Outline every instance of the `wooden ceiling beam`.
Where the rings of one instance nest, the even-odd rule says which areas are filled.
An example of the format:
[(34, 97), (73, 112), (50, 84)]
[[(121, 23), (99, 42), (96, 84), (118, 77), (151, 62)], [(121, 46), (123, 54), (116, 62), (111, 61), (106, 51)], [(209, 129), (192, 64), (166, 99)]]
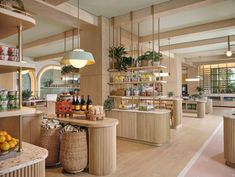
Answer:
[[(46, 17), (59, 22), (65, 25), (67, 25), (73, 27), (77, 27), (77, 16), (78, 18), (77, 10), (78, 12), (77, 7), (74, 6), (68, 3), (63, 3), (56, 6), (53, 5), (48, 3), (41, 0), (24, 0), (24, 3), (25, 9), (33, 14), (35, 14)], [(81, 21), (87, 24), (98, 26), (98, 17), (85, 11), (81, 9), (80, 10), (80, 15), (79, 13), (80, 19)]]
[[(48, 45), (48, 43), (52, 43), (57, 41), (57, 42), (64, 39), (65, 37), (65, 32), (66, 34), (66, 38), (69, 38), (73, 36), (73, 32), (72, 32), (73, 30), (68, 30), (68, 31), (54, 35), (41, 39), (27, 43), (23, 45), (23, 48), (24, 50), (36, 47), (41, 47), (45, 45)], [(74, 36), (75, 35), (77, 35), (77, 29), (74, 29)]]
[(38, 61), (42, 62), (40, 61), (50, 60), (63, 57), (64, 53), (65, 52), (59, 52), (61, 53), (57, 53), (43, 56), (37, 57), (34, 58), (35, 63), (36, 62), (40, 62)]
[(46, 2), (53, 5), (58, 5), (66, 2), (70, 0), (43, 0)]
[[(172, 1), (168, 1), (154, 5), (154, 9), (155, 15), (156, 18), (169, 15), (175, 14), (186, 10), (190, 10), (196, 8), (204, 7), (204, 6), (212, 4), (223, 0), (170, 0)], [(151, 17), (152, 15), (151, 11), (151, 7), (147, 7), (139, 10), (133, 11), (133, 21), (136, 23), (138, 23), (142, 21)], [(128, 13), (123, 15), (115, 17), (115, 25), (117, 26), (121, 26), (122, 24), (131, 23), (130, 14)]]
[[(160, 33), (160, 39), (165, 39), (171, 37), (169, 38), (180, 36), (191, 34), (193, 34), (207, 31), (216, 30), (230, 27), (234, 27), (235, 25), (235, 18), (231, 18), (233, 19), (228, 19), (214, 22), (202, 24), (179, 29), (168, 31)], [(140, 37), (140, 43), (149, 42), (147, 41), (152, 41), (152, 35), (148, 35)], [(155, 39), (157, 39), (157, 34), (155, 34)]]
[[(174, 44), (170, 45), (170, 49), (173, 50), (185, 48), (197, 47), (200, 46), (216, 44), (221, 43), (227, 43), (227, 36), (223, 36), (225, 37), (219, 37), (215, 38), (207, 39), (202, 40), (194, 41), (187, 42)], [(169, 46), (167, 45), (163, 46), (161, 46), (161, 51), (165, 51), (169, 50)], [(235, 35), (231, 35), (233, 36), (230, 36), (230, 42), (235, 41)]]

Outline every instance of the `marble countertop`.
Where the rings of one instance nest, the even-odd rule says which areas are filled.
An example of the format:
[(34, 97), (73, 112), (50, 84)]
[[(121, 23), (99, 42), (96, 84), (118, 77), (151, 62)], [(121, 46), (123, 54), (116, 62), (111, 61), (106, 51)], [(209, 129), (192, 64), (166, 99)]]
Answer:
[(48, 151), (47, 150), (37, 146), (27, 143), (23, 142), (23, 151), (21, 152), (12, 152), (9, 154), (4, 156), (0, 156), (0, 176), (11, 172), (31, 165), (39, 162), (45, 160), (48, 155)]

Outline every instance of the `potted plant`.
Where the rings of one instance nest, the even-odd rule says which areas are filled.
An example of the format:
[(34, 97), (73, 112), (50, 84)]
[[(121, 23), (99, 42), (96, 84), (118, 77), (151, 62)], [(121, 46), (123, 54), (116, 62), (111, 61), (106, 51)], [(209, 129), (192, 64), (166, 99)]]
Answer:
[(32, 93), (28, 88), (27, 90), (23, 90), (22, 93), (22, 98), (24, 101), (28, 101), (30, 98), (32, 94)]
[(198, 91), (199, 95), (202, 95), (204, 91), (204, 88), (200, 86), (199, 86), (195, 89)]
[(141, 66), (149, 66), (150, 64), (155, 65), (159, 65), (162, 57), (162, 54), (155, 51), (146, 51), (145, 53), (137, 58), (137, 60), (141, 62)]
[(192, 94), (191, 96), (193, 100), (198, 100), (202, 98), (201, 95), (197, 94)]
[(76, 72), (76, 73), (79, 72), (79, 69), (74, 67), (71, 65), (65, 65), (67, 66), (63, 66), (61, 70), (61, 74), (64, 75)]
[(113, 110), (114, 104), (114, 99), (109, 97), (105, 100), (104, 105), (104, 109), (110, 111), (112, 108)]
[(127, 68), (131, 66), (133, 58), (129, 56), (130, 57), (126, 56), (127, 54), (127, 52), (125, 48), (126, 47), (120, 46), (117, 47), (110, 47), (109, 52), (109, 56), (110, 58), (114, 58), (115, 59), (114, 68), (118, 70), (119, 71), (127, 71)]
[(168, 97), (173, 97), (174, 93), (171, 91), (167, 93)]

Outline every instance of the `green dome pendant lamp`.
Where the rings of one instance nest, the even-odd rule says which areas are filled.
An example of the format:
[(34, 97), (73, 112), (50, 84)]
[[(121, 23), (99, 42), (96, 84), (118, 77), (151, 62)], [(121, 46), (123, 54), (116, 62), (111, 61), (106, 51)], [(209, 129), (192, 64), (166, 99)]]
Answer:
[(71, 65), (76, 68), (81, 68), (87, 65), (91, 65), (95, 63), (94, 57), (93, 57), (92, 53), (84, 51), (83, 49), (80, 49), (80, 27), (79, 10), (79, 0), (78, 1), (78, 27), (77, 31), (78, 35), (77, 36), (78, 44), (78, 48), (71, 51), (65, 52), (63, 58), (60, 63), (62, 64), (60, 65)]

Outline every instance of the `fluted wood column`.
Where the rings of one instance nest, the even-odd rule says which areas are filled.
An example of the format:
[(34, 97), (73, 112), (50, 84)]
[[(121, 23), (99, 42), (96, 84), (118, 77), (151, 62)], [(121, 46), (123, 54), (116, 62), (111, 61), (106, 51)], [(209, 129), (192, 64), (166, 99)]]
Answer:
[(207, 102), (202, 101), (198, 101), (197, 104), (197, 117), (200, 118), (204, 118), (205, 116), (205, 103)]
[(224, 116), (224, 157), (226, 161), (226, 165), (230, 166), (231, 167), (235, 168), (235, 116), (234, 116), (230, 115), (232, 116)]
[(177, 128), (181, 127), (182, 126), (181, 122), (182, 114), (182, 100), (180, 99), (176, 99), (178, 100), (173, 100), (173, 115), (172, 128), (176, 129)]

